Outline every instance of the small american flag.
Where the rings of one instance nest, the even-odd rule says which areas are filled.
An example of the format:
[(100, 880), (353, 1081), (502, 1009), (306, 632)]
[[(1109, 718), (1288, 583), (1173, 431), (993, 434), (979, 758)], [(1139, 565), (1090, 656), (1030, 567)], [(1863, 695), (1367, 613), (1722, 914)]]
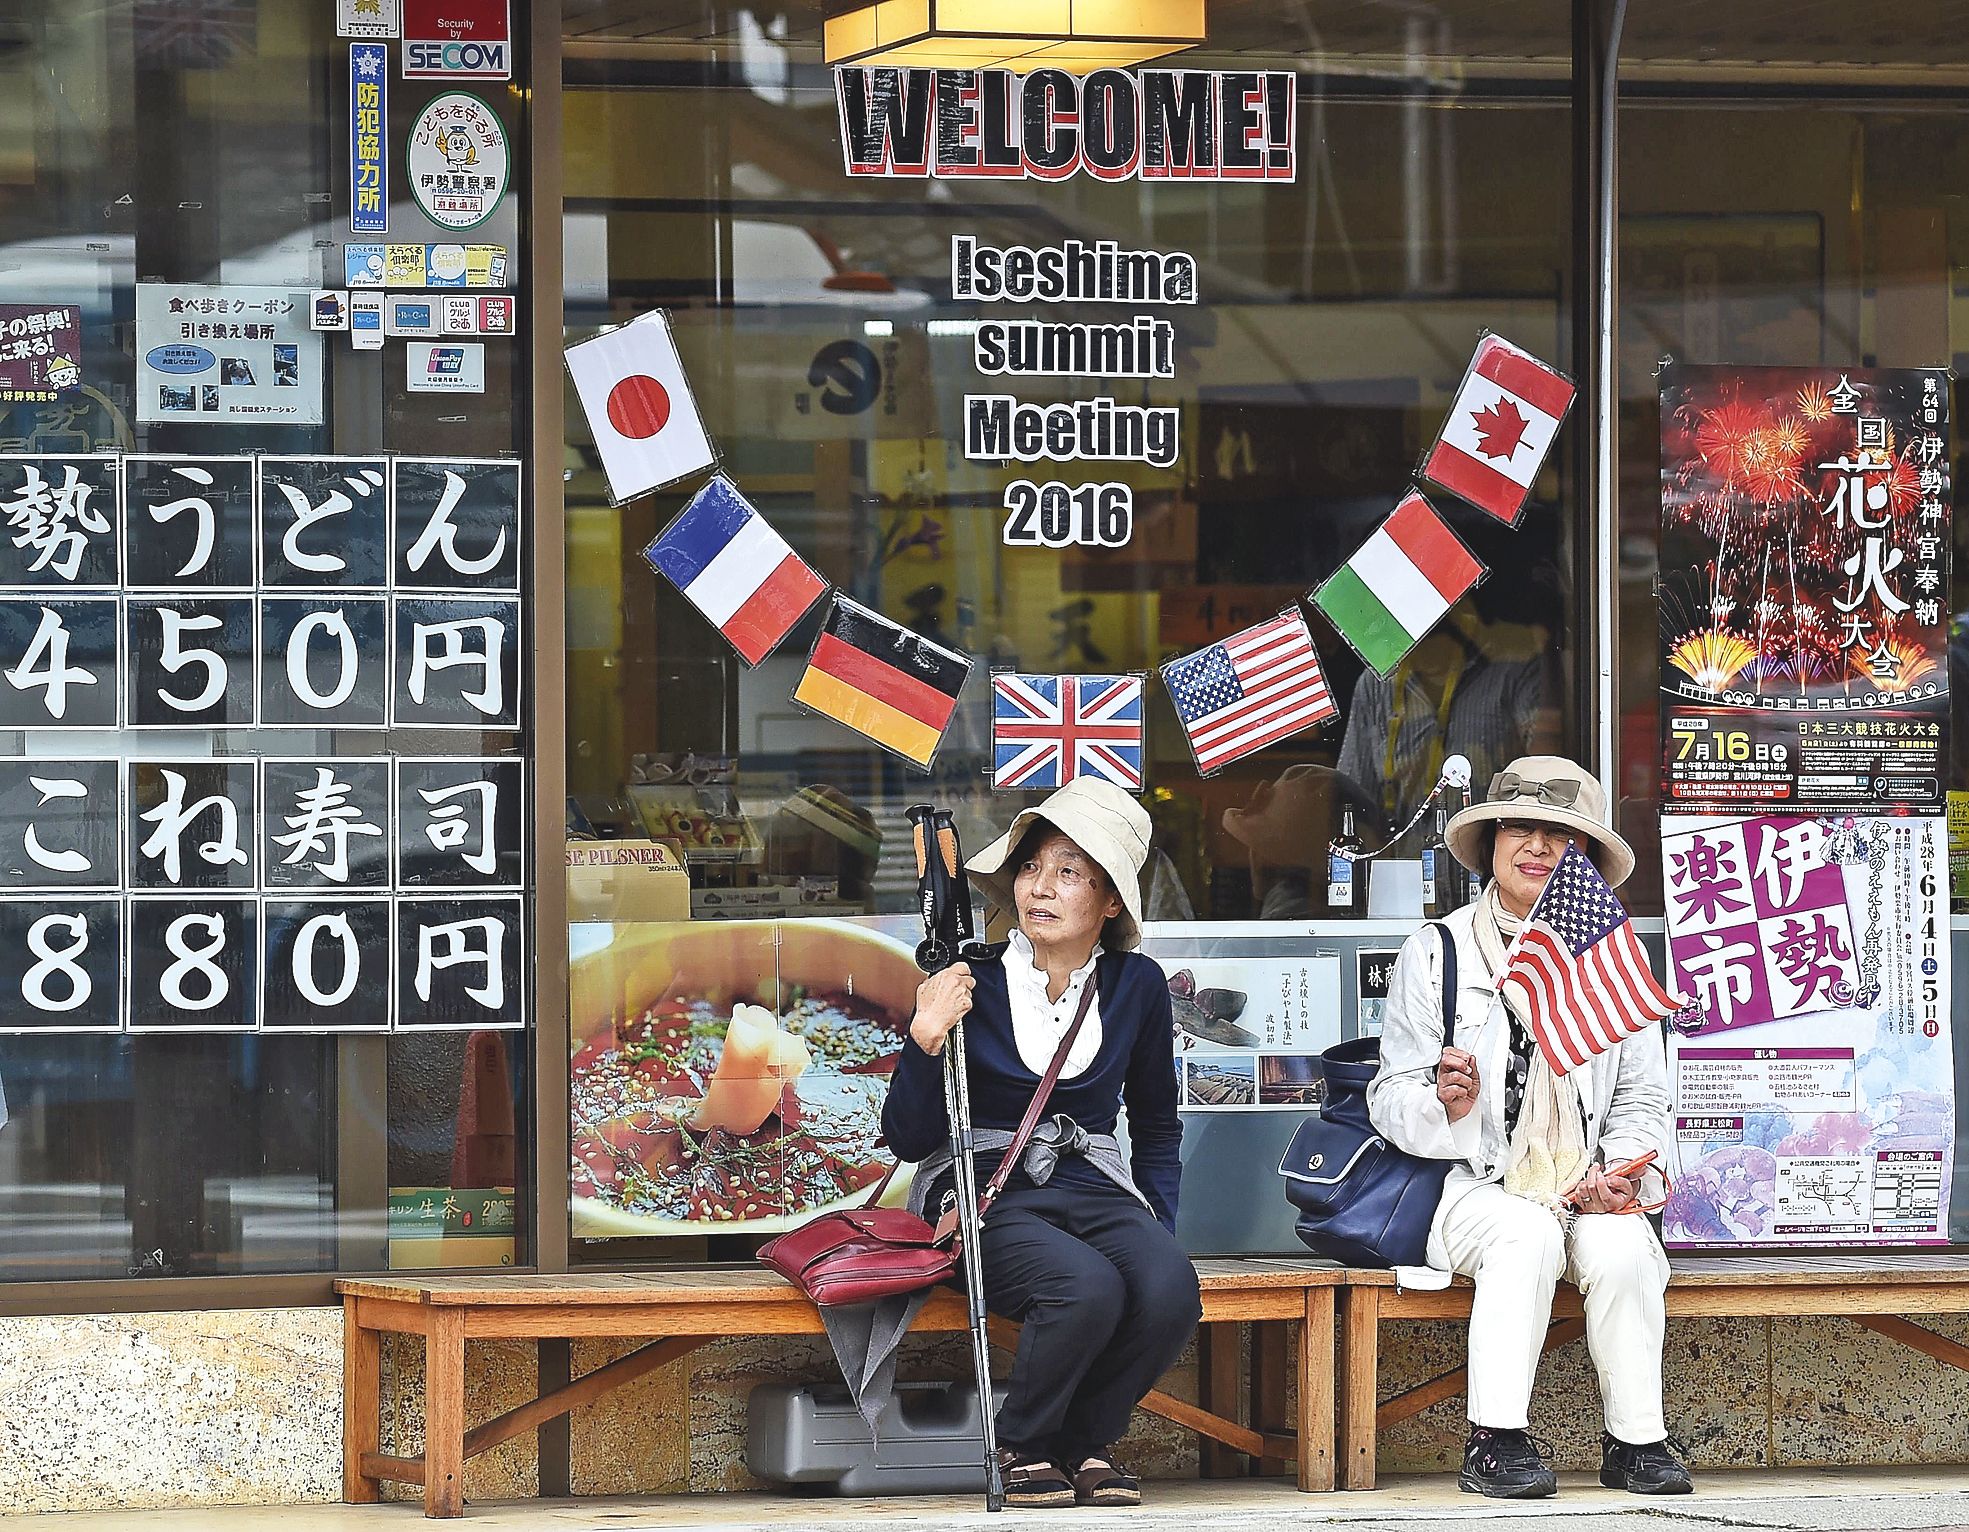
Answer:
[(1561, 1076), (1678, 1011), (1682, 1007), (1656, 980), (1626, 912), (1588, 856), (1573, 844), (1564, 853), (1536, 901), (1498, 988), (1527, 1021), (1550, 1068)]
[(1104, 779), (1131, 792), (1142, 789), (1144, 677), (1092, 675), (1047, 676), (1005, 673), (993, 675), (993, 789), (1054, 789), (1080, 776)]
[(1221, 642), (1164, 665), (1160, 673), (1183, 724), (1200, 773), (1210, 773), (1281, 738), (1334, 716), (1337, 712), (1303, 616), (1296, 607), (1277, 618), (1242, 631)]

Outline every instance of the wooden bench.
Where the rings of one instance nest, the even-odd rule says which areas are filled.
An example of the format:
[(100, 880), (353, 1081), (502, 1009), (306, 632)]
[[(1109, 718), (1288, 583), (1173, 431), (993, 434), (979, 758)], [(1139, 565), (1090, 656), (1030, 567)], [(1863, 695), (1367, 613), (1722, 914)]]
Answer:
[[(637, 1274), (338, 1280), (345, 1311), (344, 1500), (375, 1502), (385, 1480), (422, 1486), (426, 1516), (460, 1516), (464, 1461), (713, 1340), (738, 1336), (824, 1334), (816, 1309), (783, 1280), (764, 1270), (706, 1270)], [(1297, 1429), (1290, 1433), (1254, 1428), (1157, 1391), (1142, 1407), (1251, 1457), (1295, 1461), (1300, 1489), (1331, 1490), (1336, 1482), (1333, 1448), (1336, 1295), (1343, 1272), (1311, 1259), (1199, 1260), (1204, 1325), (1299, 1320)], [(469, 1429), (465, 1417), (465, 1343), (471, 1339), (554, 1339), (647, 1337), (651, 1343), (523, 1405)], [(380, 1436), (380, 1348), (385, 1333), (421, 1336), (424, 1350), (424, 1453), (415, 1457), (382, 1454)], [(958, 1293), (944, 1289), (922, 1308), (915, 1329), (924, 1332), (966, 1331), (966, 1306)], [(1016, 1326), (992, 1321), (993, 1341), (1004, 1347), (1016, 1339)]]
[[(1956, 1257), (1879, 1250), (1862, 1255), (1674, 1257), (1665, 1308), (1669, 1317), (1840, 1316), (1953, 1367), (1969, 1369), (1969, 1349), (1919, 1326), (1903, 1315), (1969, 1313), (1969, 1265)], [(1341, 1296), (1338, 1396), (1339, 1444), (1344, 1487), (1353, 1491), (1376, 1486), (1376, 1434), (1464, 1391), (1466, 1375), (1460, 1368), (1383, 1401), (1378, 1398), (1379, 1325), (1385, 1320), (1468, 1320), (1473, 1290), (1467, 1278), (1442, 1291), (1403, 1290), (1389, 1271), (1347, 1270)], [(1562, 1281), (1544, 1348), (1548, 1352), (1585, 1334), (1579, 1293)]]

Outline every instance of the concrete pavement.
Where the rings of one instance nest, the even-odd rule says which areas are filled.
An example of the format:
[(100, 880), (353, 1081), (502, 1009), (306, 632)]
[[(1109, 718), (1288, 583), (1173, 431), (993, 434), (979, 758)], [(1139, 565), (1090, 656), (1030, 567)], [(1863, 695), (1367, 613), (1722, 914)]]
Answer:
[[(1140, 1511), (1008, 1512), (988, 1518), (976, 1501), (932, 1497), (865, 1500), (758, 1495), (657, 1496), (469, 1504), (461, 1528), (479, 1532), (623, 1532), (672, 1527), (692, 1532), (764, 1532), (822, 1524), (835, 1532), (1090, 1532), (1090, 1520), (1134, 1532), (1194, 1532), (1199, 1522), (1216, 1532), (1269, 1532), (1337, 1527), (1357, 1532), (1480, 1523), (1488, 1532), (1821, 1532), (1898, 1532), (1898, 1528), (1969, 1531), (1969, 1472), (1953, 1469), (1868, 1469), (1711, 1472), (1702, 1476), (1696, 1496), (1650, 1502), (1602, 1489), (1588, 1476), (1565, 1475), (1557, 1499), (1521, 1505), (1460, 1495), (1448, 1476), (1397, 1478), (1370, 1494), (1300, 1495), (1282, 1480), (1152, 1483)], [(369, 1507), (315, 1506), (0, 1515), (0, 1532), (296, 1532), (404, 1532), (425, 1525), (418, 1507), (405, 1503)]]

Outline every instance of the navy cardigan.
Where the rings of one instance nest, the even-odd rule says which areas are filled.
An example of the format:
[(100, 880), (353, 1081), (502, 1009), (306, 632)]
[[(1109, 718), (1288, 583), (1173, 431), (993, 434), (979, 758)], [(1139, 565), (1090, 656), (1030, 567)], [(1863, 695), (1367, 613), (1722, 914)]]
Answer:
[[(1086, 1071), (1057, 1082), (1046, 1112), (1066, 1114), (1089, 1133), (1114, 1134), (1122, 1105), (1126, 1104), (1132, 1177), (1157, 1219), (1174, 1232), (1178, 1196), (1182, 1128), (1177, 1108), (1171, 1005), (1165, 974), (1153, 960), (1134, 952), (1101, 954), (1095, 972), (1102, 1036), (1100, 1049)], [(973, 1127), (1015, 1132), (1038, 1086), (1039, 1076), (1025, 1065), (1016, 1047), (1003, 956), (970, 964), (976, 983), (964, 1030)], [(919, 1162), (950, 1141), (941, 1063), (906, 1036), (883, 1107), (882, 1127), (890, 1151), (902, 1162)], [(1111, 1185), (1100, 1172), (1077, 1155), (1061, 1161), (1054, 1179), (1080, 1184)], [(996, 1163), (996, 1154), (977, 1156), (981, 1180)]]

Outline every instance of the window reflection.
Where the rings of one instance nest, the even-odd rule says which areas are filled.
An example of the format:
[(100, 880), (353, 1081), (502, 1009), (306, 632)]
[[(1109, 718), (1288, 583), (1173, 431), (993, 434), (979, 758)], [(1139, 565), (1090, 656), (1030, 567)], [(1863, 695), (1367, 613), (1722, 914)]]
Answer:
[[(333, 9), (291, 0), (190, 7), (149, 0), (10, 7), (0, 59), (0, 304), (75, 305), (81, 318), (80, 387), (52, 401), (0, 402), (0, 454), (131, 452), (199, 457), (208, 486), (255, 455), (414, 454), (470, 458), (512, 454), (526, 444), (525, 353), (515, 341), (489, 342), (484, 393), (466, 398), (408, 393), (402, 347), (358, 357), (341, 335), (285, 342), (223, 359), (214, 379), (150, 402), (138, 398), (139, 297), (173, 284), (302, 292), (344, 286), (343, 245), (349, 240), (348, 43), (334, 38)], [(523, 1101), (527, 1069), (521, 1033), (325, 1037), (271, 1033), (235, 1036), (1, 1036), (0, 1280), (385, 1269), (396, 1233), (412, 1236), (404, 1260), (478, 1266), (514, 1258), (516, 1097)], [(202, 708), (152, 716), (133, 701), (126, 716), (169, 732), (117, 732), (112, 695), (99, 732), (50, 735), (16, 713), (0, 736), (0, 756), (133, 762), (152, 803), (166, 796), (153, 762), (205, 758), (252, 779), (255, 756), (293, 756), (335, 765), (419, 754), (498, 756), (518, 767), (522, 733), (383, 729), (380, 708), (321, 727), (249, 730), (251, 683), (211, 692)], [(173, 522), (123, 583), (152, 591), (126, 605), (190, 646), (210, 613), (173, 626), (160, 614), (194, 585), (237, 591), (254, 583), (251, 469), (216, 493), (209, 564), (197, 574), (192, 517)], [(224, 390), (289, 388), (321, 395), (320, 426), (145, 419), (151, 402), (199, 413)], [(266, 945), (242, 956), (236, 1000), (257, 996), (261, 954), (292, 938), (309, 906), (267, 903)], [(252, 600), (215, 596), (231, 676), (252, 675)], [(146, 659), (134, 697), (193, 696), (207, 680), (202, 660), (173, 673)], [(440, 241), (394, 175), (390, 238)], [(519, 198), (511, 196), (472, 237), (518, 253)], [(401, 144), (423, 96), (397, 88), (384, 140)], [(362, 1024), (387, 1033), (387, 985), (363, 994)], [(517, 151), (525, 144), (505, 91), (489, 92)], [(463, 1208), (493, 1240), (453, 1241)], [(371, 902), (351, 917), (371, 936), (388, 908)], [(132, 975), (158, 954), (125, 952)], [(152, 504), (177, 497), (180, 487), (153, 485)], [(238, 836), (255, 845), (264, 825), (238, 825)], [(172, 1018), (134, 1015), (135, 1028)]]
[[(1485, 327), (1566, 367), (1570, 235), (1566, 9), (1447, 6), (1425, 26), (1345, 5), (1231, 14), (1196, 67), (1298, 68), (1301, 179), (1292, 186), (886, 182), (843, 175), (831, 83), (797, 18), (768, 47), (645, 35), (617, 16), (569, 25), (568, 339), (663, 306), (728, 472), (806, 561), (857, 601), (994, 667), (1046, 673), (1144, 671), (1278, 614), (1340, 565), (1400, 499)], [(791, 705), (817, 613), (767, 662), (749, 671), (638, 554), (682, 505), (665, 493), (612, 510), (571, 407), (569, 763), (578, 831), (649, 833), (651, 816), (622, 805), (655, 781), (649, 763), (717, 757), (719, 806), (742, 853), (681, 840), (697, 914), (766, 902), (895, 913), (912, 907), (915, 875), (902, 808), (927, 798), (952, 806), (967, 844), (991, 838), (1028, 797), (989, 791), (990, 689), (974, 677), (926, 780), (839, 726)], [(1349, 800), (1370, 832), (1409, 819), (1446, 751), (1490, 764), (1573, 741), (1578, 540), (1569, 534), (1575, 497), (1556, 456), (1515, 535), (1464, 509), (1446, 514), (1492, 573), (1393, 677), (1376, 678), (1315, 615), (1313, 632), (1343, 717), (1200, 779), (1166, 695), (1151, 682), (1145, 767), (1158, 844), (1145, 878), (1151, 918), (1301, 918), (1322, 912), (1324, 851)], [(964, 455), (965, 395), (998, 393), (1049, 405), (1109, 396), (1125, 408), (1174, 408), (1181, 429), (1174, 463), (1078, 461), (1061, 478), (1126, 482), (1137, 509), (1126, 548), (1006, 546), (1005, 488), (1047, 464), (984, 465)], [(1195, 257), (1195, 304), (953, 302), (952, 239), (992, 248), (1098, 244)], [(977, 328), (983, 321), (1125, 322), (1139, 311), (1170, 325), (1173, 378), (1012, 378), (979, 370)], [(706, 90), (700, 59), (735, 66)], [(659, 141), (676, 153), (623, 152)]]
[[(1651, 835), (1658, 811), (1660, 762), (1656, 614), (1660, 420), (1655, 365), (1664, 356), (1693, 364), (1937, 366), (1955, 358), (1955, 291), (1962, 265), (1960, 202), (1947, 167), (1957, 155), (1947, 117), (1923, 102), (1912, 79), (1870, 101), (1853, 70), (1856, 50), (1880, 65), (1908, 62), (1891, 36), (1844, 39), (1835, 51), (1728, 27), (1712, 70), (1651, 79), (1666, 40), (1645, 26), (1628, 41), (1637, 83), (1623, 98), (1620, 121), (1620, 525), (1619, 568), (1620, 825), (1630, 838)], [(1773, 103), (1761, 92), (1769, 71), (1750, 58), (1783, 58), (1802, 83), (1840, 78), (1840, 102)], [(1625, 898), (1637, 912), (1660, 913), (1659, 865), (1645, 856)], [(1966, 671), (1958, 641), (1951, 679), (1959, 728)], [(1916, 72), (1940, 89), (1944, 66)], [(1958, 749), (1955, 786), (1969, 785)]]

